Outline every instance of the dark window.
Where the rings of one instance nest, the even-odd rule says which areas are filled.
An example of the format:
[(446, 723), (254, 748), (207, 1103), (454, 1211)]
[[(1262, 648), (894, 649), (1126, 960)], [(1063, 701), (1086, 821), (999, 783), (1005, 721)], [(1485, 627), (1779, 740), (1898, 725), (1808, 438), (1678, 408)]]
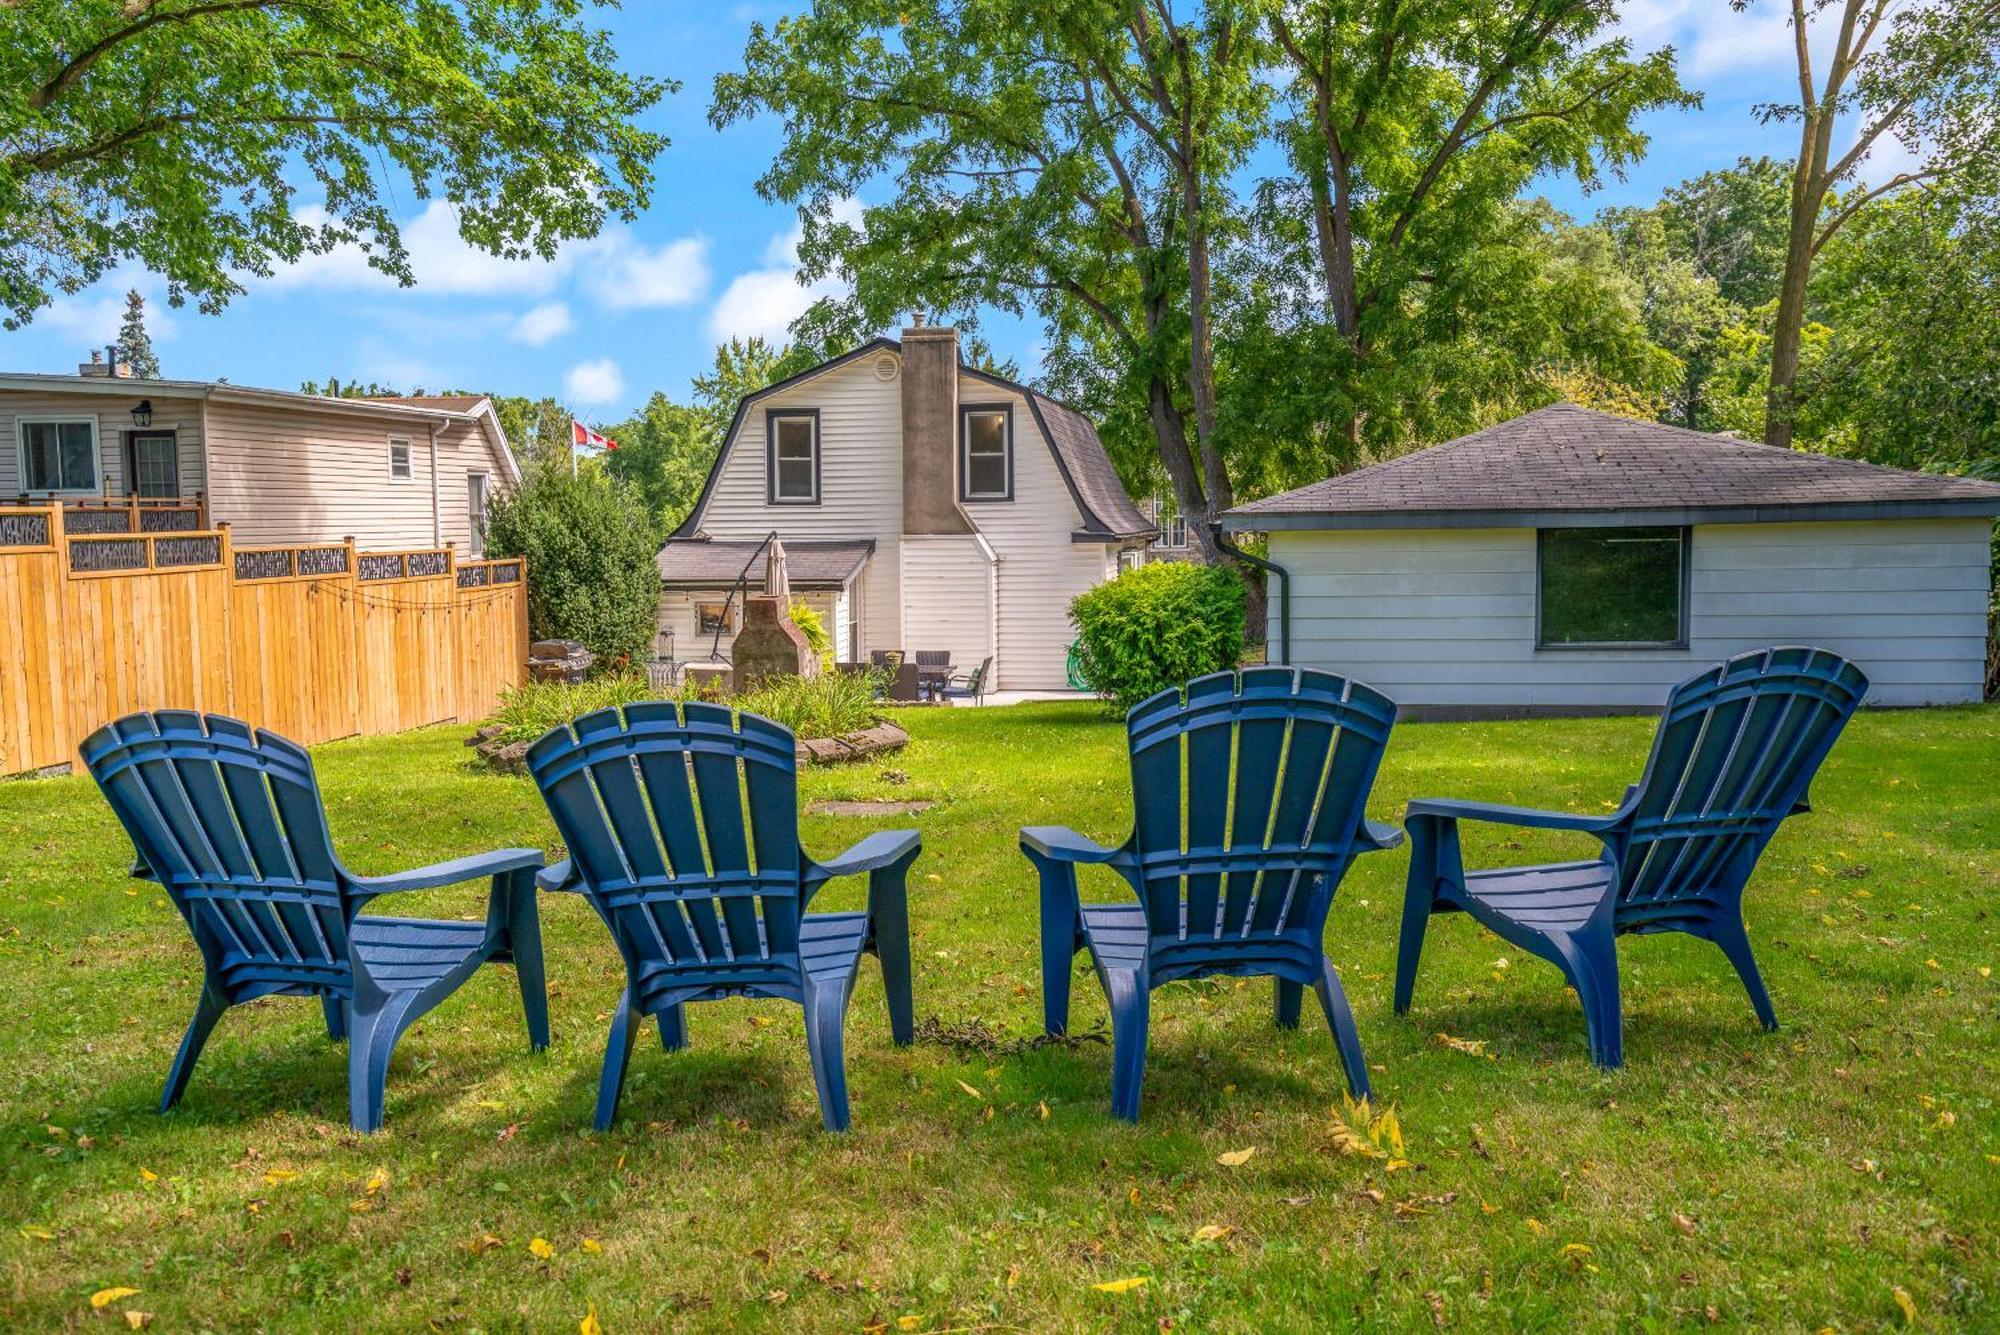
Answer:
[(1543, 647), (1588, 646), (1672, 646), (1686, 642), (1686, 530), (1680, 527), (1544, 529), (1538, 533), (1539, 641)]
[(962, 499), (1011, 499), (1011, 410), (1004, 406), (967, 406), (961, 410), (962, 434)]
[(713, 634), (719, 631), (726, 632), (730, 629), (730, 604), (725, 600), (697, 602), (696, 609), (697, 629), (700, 634)]
[(20, 424), (25, 489), (32, 491), (93, 491), (97, 489), (95, 424), (89, 421), (28, 421)]
[(131, 488), (138, 496), (152, 498), (170, 498), (179, 496), (178, 452), (176, 435), (172, 432), (136, 432), (129, 435), (130, 446)]
[(816, 414), (774, 414), (770, 414), (770, 497), (774, 502), (809, 503), (818, 501), (818, 450)]

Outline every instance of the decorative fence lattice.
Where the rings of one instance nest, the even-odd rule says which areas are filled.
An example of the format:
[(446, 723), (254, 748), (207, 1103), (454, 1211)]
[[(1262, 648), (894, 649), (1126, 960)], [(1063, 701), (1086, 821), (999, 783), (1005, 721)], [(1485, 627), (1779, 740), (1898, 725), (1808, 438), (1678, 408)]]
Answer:
[(404, 574), (403, 556), (397, 555), (363, 554), (358, 558), (358, 578), (363, 582), (402, 578)]
[(297, 552), (297, 574), (301, 576), (322, 576), (349, 573), (348, 549), (342, 546), (300, 548)]
[(198, 535), (163, 537), (153, 539), (153, 563), (160, 568), (215, 564), (222, 560), (221, 539), (218, 535)]
[(71, 540), (68, 545), (71, 570), (79, 572), (96, 573), (141, 570), (147, 568), (146, 541), (142, 538), (98, 538)]
[(191, 508), (149, 508), (139, 510), (139, 531), (150, 533), (177, 532), (193, 532), (202, 528), (199, 510)]
[(470, 566), (457, 570), (457, 583), (460, 588), (483, 587), (489, 583), (489, 568), (482, 566)]
[(28, 514), (0, 514), (0, 547), (46, 547), (51, 541), (50, 518), (44, 513)]
[(430, 577), (446, 574), (449, 565), (447, 552), (442, 551), (413, 552), (406, 556), (407, 574), (412, 577)]
[(489, 567), (491, 574), (491, 583), (497, 585), (519, 583), (522, 579), (522, 565), (518, 560), (504, 563), (496, 563)]
[(242, 550), (234, 552), (234, 575), (239, 580), (286, 578), (293, 574), (293, 548)]
[(73, 509), (65, 515), (65, 531), (73, 535), (120, 534), (132, 532), (130, 513), (123, 509), (92, 509)]

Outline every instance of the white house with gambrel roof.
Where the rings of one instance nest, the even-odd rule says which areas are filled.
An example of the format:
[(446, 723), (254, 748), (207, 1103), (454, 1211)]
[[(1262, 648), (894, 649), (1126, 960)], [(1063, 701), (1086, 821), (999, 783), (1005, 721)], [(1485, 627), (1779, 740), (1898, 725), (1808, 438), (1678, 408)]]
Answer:
[(1122, 552), (1142, 553), (1156, 529), (1128, 497), (1091, 423), (1079, 413), (1019, 384), (962, 364), (956, 329), (916, 323), (897, 340), (881, 338), (743, 399), (699, 499), (658, 555), (663, 594), (659, 628), (683, 664), (727, 651), (741, 612), (730, 595), (746, 566), (749, 592), (762, 590), (761, 542), (774, 532), (787, 548), (790, 585), (822, 614), (842, 661), (859, 661), (878, 650), (945, 650), (962, 673), (994, 659), (988, 686), (1007, 691), (1060, 689), (1065, 685), (1071, 598), (1118, 572)]

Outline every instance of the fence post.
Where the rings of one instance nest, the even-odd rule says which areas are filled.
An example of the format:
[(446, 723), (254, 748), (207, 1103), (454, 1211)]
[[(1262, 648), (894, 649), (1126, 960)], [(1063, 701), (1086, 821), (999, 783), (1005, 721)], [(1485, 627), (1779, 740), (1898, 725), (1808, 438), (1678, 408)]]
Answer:
[(128, 492), (125, 505), (127, 515), (128, 533), (140, 534), (143, 530), (139, 500), (136, 492), (130, 491), (131, 481), (128, 478)]
[[(221, 566), (218, 579), (222, 612), (222, 642), (220, 646), (222, 659), (227, 666), (224, 675), (224, 710), (232, 714), (238, 714), (235, 687), (239, 668), (234, 639), (235, 568), (233, 558), (231, 526), (227, 520), (216, 526), (218, 553)], [(253, 670), (262, 670), (261, 663)]]

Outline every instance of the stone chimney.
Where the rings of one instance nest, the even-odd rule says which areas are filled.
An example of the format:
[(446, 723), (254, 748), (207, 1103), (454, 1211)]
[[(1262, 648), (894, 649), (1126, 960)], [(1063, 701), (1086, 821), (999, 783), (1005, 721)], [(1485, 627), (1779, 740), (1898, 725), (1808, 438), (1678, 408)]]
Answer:
[(903, 446), (903, 533), (918, 535), (958, 535), (974, 531), (957, 506), (956, 457), (959, 352), (958, 333), (952, 326), (929, 326), (920, 312), (902, 332), (901, 395)]
[[(132, 372), (131, 365), (121, 359), (116, 344), (104, 350), (91, 349), (90, 361), (79, 365), (78, 374), (83, 377), (100, 378), (131, 378)], [(111, 355), (108, 362), (105, 355), (107, 350)]]

